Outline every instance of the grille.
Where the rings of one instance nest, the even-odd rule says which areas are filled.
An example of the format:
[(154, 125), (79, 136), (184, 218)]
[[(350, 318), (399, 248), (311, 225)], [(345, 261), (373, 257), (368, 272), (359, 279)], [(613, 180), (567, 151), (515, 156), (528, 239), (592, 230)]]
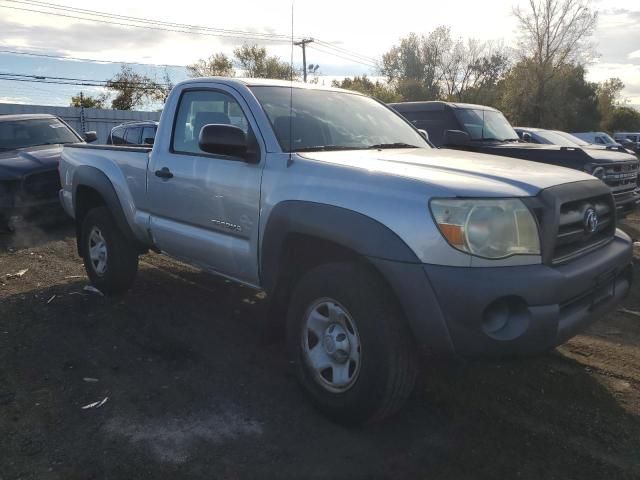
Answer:
[[(601, 195), (599, 196), (569, 201), (561, 204), (559, 217), (558, 228), (553, 256), (553, 263), (561, 263), (596, 248), (611, 239), (615, 231), (615, 208), (611, 195)], [(585, 224), (587, 211), (592, 208), (597, 212), (598, 222), (595, 232), (589, 232)]]
[(60, 189), (60, 181), (57, 169), (48, 171), (31, 174), (25, 177), (23, 181), (23, 195), (29, 199), (38, 200), (44, 200), (57, 197)]
[(631, 197), (637, 188), (638, 174), (639, 163), (635, 162), (629, 162), (631, 163), (616, 164), (603, 166), (604, 172), (602, 179), (611, 189), (617, 204)]

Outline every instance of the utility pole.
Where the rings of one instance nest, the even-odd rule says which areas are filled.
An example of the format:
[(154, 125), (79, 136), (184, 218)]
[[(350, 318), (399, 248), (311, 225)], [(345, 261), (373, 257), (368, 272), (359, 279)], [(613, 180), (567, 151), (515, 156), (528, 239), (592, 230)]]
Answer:
[(82, 90), (80, 93), (80, 115), (81, 133), (86, 133), (85, 119), (84, 104), (84, 98)]
[(303, 75), (304, 81), (306, 84), (307, 80), (307, 75), (306, 52), (306, 45), (314, 42), (314, 38), (304, 38), (298, 42), (294, 42), (294, 45), (303, 47), (302, 48), (303, 56)]

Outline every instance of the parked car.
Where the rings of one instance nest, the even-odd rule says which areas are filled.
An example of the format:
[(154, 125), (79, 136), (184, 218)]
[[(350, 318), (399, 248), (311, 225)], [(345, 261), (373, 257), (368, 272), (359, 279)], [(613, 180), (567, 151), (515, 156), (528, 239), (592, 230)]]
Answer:
[(640, 132), (615, 132), (614, 135), (614, 140), (637, 152), (635, 153), (640, 152)]
[(590, 150), (608, 150), (617, 151), (627, 156), (619, 158), (634, 159), (635, 155), (634, 151), (622, 146), (617, 146), (588, 143), (584, 140), (569, 133), (557, 130), (550, 130), (538, 128), (524, 127), (513, 127), (521, 141), (528, 143), (556, 145), (569, 148), (573, 148), (577, 147)]
[(576, 132), (571, 134), (591, 144), (598, 145), (603, 145), (608, 147), (615, 148), (623, 147), (622, 143), (615, 141), (610, 135), (605, 132)]
[(153, 148), (66, 145), (61, 161), (62, 203), (77, 224), (79, 250), (92, 283), (106, 294), (125, 291), (134, 284), (140, 254), (151, 248), (267, 294), (270, 312), (269, 331), (282, 332), (298, 380), (316, 407), (335, 420), (352, 424), (380, 420), (398, 410), (411, 392), (418, 367), (416, 355), (475, 355), (544, 352), (567, 340), (617, 305), (631, 285), (631, 238), (616, 228), (615, 204), (608, 186), (586, 173), (558, 167), (459, 151), (434, 149), (410, 123), (380, 102), (355, 92), (277, 80), (204, 78), (185, 81), (173, 88), (164, 109)]
[(154, 121), (139, 121), (134, 122), (130, 122), (114, 127), (111, 131), (107, 139), (107, 145), (146, 146), (153, 145), (155, 139), (158, 123)]
[(635, 211), (640, 199), (637, 183), (639, 163), (635, 155), (626, 155), (621, 152), (596, 149), (574, 148), (545, 143), (523, 142), (501, 112), (493, 108), (479, 105), (441, 102), (413, 102), (390, 104), (393, 108), (407, 118), (415, 126), (428, 132), (430, 140), (435, 146), (510, 157), (571, 168), (589, 173), (603, 180), (612, 190), (616, 202), (617, 214), (621, 217)]
[[(61, 212), (58, 194), (60, 187), (58, 171), (58, 164), (63, 144), (84, 143), (84, 139), (63, 120), (55, 116), (46, 114), (31, 115), (0, 115), (0, 230), (14, 230), (17, 223), (23, 218), (42, 217)], [(95, 132), (87, 132), (84, 137), (88, 141), (94, 141), (96, 137)]]

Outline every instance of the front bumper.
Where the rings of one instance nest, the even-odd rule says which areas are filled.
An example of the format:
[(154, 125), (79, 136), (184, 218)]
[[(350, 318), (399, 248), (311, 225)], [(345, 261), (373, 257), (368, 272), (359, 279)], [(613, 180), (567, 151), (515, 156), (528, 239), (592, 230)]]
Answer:
[(5, 203), (0, 206), (0, 228), (14, 225), (18, 223), (22, 220), (47, 220), (53, 218), (61, 218), (65, 216), (57, 197), (52, 199), (24, 202), (17, 199), (14, 201)]
[(564, 342), (616, 307), (629, 290), (632, 280), (632, 249), (630, 239), (620, 231), (608, 245), (561, 266), (534, 265), (509, 267), (476, 268), (420, 265), (420, 274), (414, 265), (401, 265), (379, 260), (374, 261), (379, 270), (384, 274), (399, 298), (419, 346), (424, 353), (436, 354), (483, 355), (527, 354), (547, 351)]

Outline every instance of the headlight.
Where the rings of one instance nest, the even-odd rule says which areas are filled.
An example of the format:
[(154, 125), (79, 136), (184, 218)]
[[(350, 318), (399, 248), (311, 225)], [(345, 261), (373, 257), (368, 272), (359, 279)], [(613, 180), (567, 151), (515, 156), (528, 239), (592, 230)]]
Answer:
[(504, 258), (514, 255), (540, 255), (540, 245), (537, 224), (529, 209), (519, 199), (435, 199), (430, 202), (430, 209), (440, 231), (447, 241), (455, 248), (479, 257), (494, 259)]

